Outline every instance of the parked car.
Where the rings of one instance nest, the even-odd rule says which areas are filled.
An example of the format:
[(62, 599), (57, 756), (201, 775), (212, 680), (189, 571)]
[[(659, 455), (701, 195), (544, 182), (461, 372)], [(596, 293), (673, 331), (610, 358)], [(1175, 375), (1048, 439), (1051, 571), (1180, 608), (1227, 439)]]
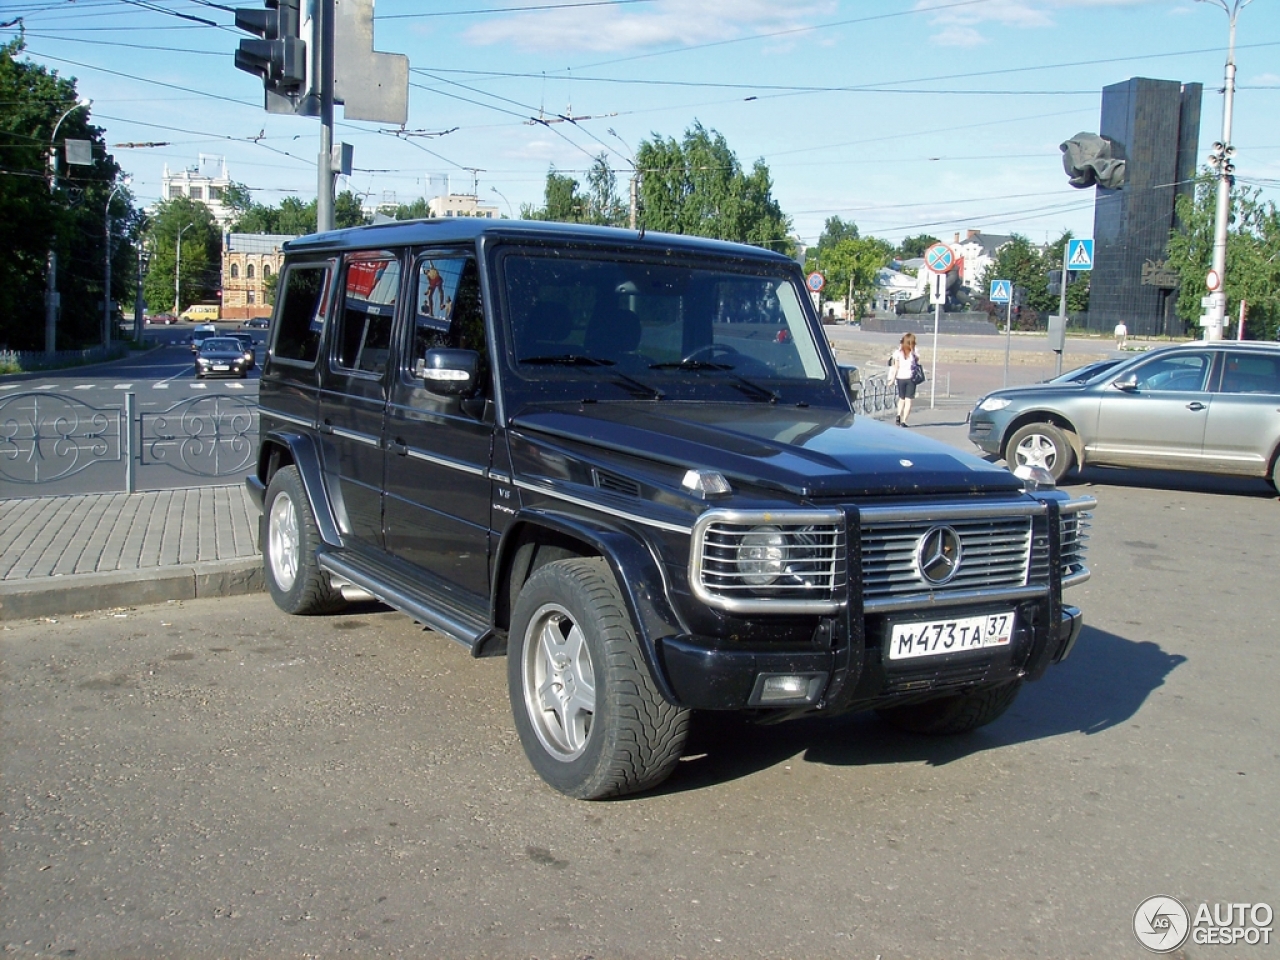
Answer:
[(1280, 346), (1260, 342), (1221, 341), (1192, 343), (1155, 350), (1123, 361), (1081, 382), (1056, 382), (996, 390), (979, 400), (969, 419), (969, 439), (987, 453), (1004, 458), (1010, 467), (1029, 465), (1044, 467), (1059, 481), (1075, 467), (1089, 465), (1156, 468), (1267, 478), (1280, 490)]
[(247, 364), (247, 369), (253, 369), (256, 364), (256, 342), (251, 334), (243, 333), (228, 333), (220, 335), (235, 339), (243, 345), (244, 351), (244, 358)]
[(246, 327), (253, 329), (267, 329), (270, 325), (270, 319), (265, 317), (250, 318), (246, 323)]
[(248, 489), (260, 508), (265, 586), (280, 609), (297, 615), (334, 611), (351, 589), (374, 595), (481, 656), (505, 654), (514, 725), (531, 766), (553, 787), (575, 798), (598, 798), (645, 790), (665, 780), (679, 762), (692, 710), (736, 711), (764, 721), (874, 709), (891, 724), (921, 733), (962, 733), (992, 722), (1011, 706), (1023, 682), (1037, 679), (1070, 652), (1083, 620), (1061, 590), (1088, 577), (1083, 554), (1091, 497), (1070, 498), (1040, 469), (1017, 475), (944, 444), (853, 413), (849, 378), (839, 370), (794, 260), (759, 248), (686, 237), (557, 223), (460, 218), (375, 225), (289, 240), (259, 390), (260, 442)]
[(170, 313), (163, 313), (149, 316), (145, 320), (146, 324), (163, 325), (174, 325), (178, 323), (178, 318), (174, 315)]
[(225, 336), (217, 336), (204, 339), (198, 349), (195, 358), (195, 375), (198, 380), (208, 376), (223, 376), (246, 377), (250, 364), (246, 358), (244, 345), (237, 339)]

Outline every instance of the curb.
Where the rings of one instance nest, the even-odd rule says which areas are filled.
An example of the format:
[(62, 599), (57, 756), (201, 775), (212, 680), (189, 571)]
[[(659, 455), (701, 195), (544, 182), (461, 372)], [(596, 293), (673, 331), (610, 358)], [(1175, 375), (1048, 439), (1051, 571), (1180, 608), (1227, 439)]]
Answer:
[(133, 607), (178, 600), (234, 596), (261, 592), (265, 589), (260, 556), (226, 561), (213, 561), (144, 570), (130, 570), (0, 582), (0, 622), (75, 614), (121, 607)]

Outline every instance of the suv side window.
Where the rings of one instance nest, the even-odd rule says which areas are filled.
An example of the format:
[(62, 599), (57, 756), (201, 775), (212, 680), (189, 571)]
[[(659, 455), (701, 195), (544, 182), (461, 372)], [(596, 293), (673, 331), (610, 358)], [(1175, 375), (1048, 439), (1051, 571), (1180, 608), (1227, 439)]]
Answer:
[(348, 259), (335, 339), (333, 361), (335, 366), (350, 370), (380, 375), (385, 371), (391, 343), (391, 333), (399, 291), (400, 263), (394, 254), (382, 252), (373, 254), (363, 254)]
[(407, 366), (411, 372), (424, 357), (427, 351), (434, 348), (455, 348), (473, 350), (481, 354), (482, 364), (487, 355), (487, 349), (477, 264), (473, 255), (428, 255), (420, 258), (415, 267), (416, 282), (413, 302), (416, 306), (412, 347), (407, 356)]
[(288, 269), (281, 284), (282, 300), (276, 324), (277, 330), (273, 354), (273, 358), (309, 364), (314, 363), (318, 355), (325, 318), (325, 307), (329, 285), (330, 269), (328, 265), (294, 265)]
[(1144, 391), (1163, 392), (1200, 391), (1205, 389), (1206, 376), (1211, 364), (1210, 354), (1204, 353), (1190, 353), (1167, 357), (1162, 357), (1144, 365), (1137, 370), (1138, 387)]
[(1280, 394), (1280, 363), (1273, 357), (1230, 352), (1225, 355), (1225, 363), (1220, 390), (1224, 393), (1247, 393)]

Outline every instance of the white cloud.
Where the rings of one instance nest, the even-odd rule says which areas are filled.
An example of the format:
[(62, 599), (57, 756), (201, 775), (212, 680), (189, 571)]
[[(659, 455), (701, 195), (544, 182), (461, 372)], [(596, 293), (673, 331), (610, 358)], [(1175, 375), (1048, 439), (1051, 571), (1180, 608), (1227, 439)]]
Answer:
[(477, 45), (511, 44), (525, 50), (569, 52), (618, 53), (681, 45), (689, 46), (799, 28), (814, 22), (816, 17), (833, 12), (834, 3), (811, 4), (802, 17), (772, 0), (705, 0), (696, 4), (681, 0), (659, 0), (655, 5), (580, 7), (524, 13), (492, 19), (466, 30), (466, 40)]
[[(945, 46), (975, 46), (988, 41), (979, 29), (985, 24), (1017, 29), (1036, 29), (1056, 26), (1054, 13), (1065, 9), (1085, 7), (1118, 7), (1150, 5), (1156, 3), (1168, 4), (1168, 0), (989, 0), (983, 2), (937, 10), (929, 22), (939, 30), (930, 39), (935, 44)], [(940, 5), (939, 0), (917, 0), (915, 9), (924, 13)]]
[(990, 41), (976, 29), (970, 26), (953, 25), (945, 27), (930, 37), (930, 41), (937, 46), (956, 47), (966, 48), (980, 46)]

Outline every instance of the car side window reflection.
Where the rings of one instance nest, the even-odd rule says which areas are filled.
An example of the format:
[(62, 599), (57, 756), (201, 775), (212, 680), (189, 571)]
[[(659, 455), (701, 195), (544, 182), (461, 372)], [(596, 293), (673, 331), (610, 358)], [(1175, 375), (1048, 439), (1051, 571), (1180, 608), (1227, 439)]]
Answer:
[(1225, 364), (1220, 389), (1221, 393), (1280, 394), (1280, 364), (1274, 357), (1235, 353), (1228, 353), (1225, 358)]
[(474, 256), (428, 256), (420, 259), (416, 267), (416, 287), (414, 301), (416, 308), (412, 347), (409, 353), (409, 366), (411, 371), (431, 348), (451, 348), (472, 350), (480, 353), (483, 367), (487, 352), (478, 270)]
[(1207, 352), (1160, 358), (1141, 366), (1135, 371), (1138, 391), (1146, 392), (1170, 392), (1203, 391), (1211, 359)]

